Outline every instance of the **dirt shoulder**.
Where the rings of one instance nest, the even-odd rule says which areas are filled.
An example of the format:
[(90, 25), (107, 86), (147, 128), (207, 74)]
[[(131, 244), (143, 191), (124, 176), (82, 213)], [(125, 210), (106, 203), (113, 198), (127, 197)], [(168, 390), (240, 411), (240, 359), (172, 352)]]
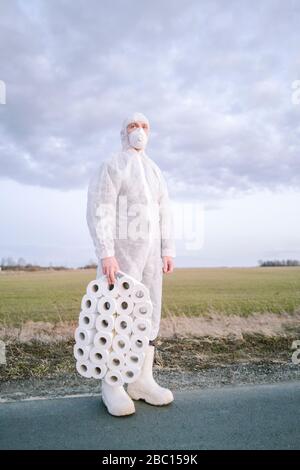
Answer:
[[(268, 312), (264, 313), (255, 313), (247, 316), (231, 315), (223, 315), (215, 313), (199, 317), (182, 315), (180, 316), (169, 315), (161, 320), (159, 336), (164, 338), (197, 336), (196, 337), (207, 337), (220, 338), (233, 337), (237, 339), (242, 339), (244, 334), (259, 334), (267, 337), (274, 336), (285, 336), (287, 332), (292, 331), (300, 332), (300, 311), (292, 314), (284, 313), (277, 314)], [(12, 341), (27, 342), (35, 340), (47, 343), (55, 341), (73, 339), (77, 322), (65, 322), (61, 321), (57, 323), (36, 321), (28, 321), (20, 327), (16, 327), (0, 325), (0, 339), (7, 341)]]

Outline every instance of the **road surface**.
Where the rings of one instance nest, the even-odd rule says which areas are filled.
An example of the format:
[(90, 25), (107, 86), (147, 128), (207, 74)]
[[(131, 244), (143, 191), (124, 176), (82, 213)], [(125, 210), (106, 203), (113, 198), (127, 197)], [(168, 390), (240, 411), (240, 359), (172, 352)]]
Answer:
[(300, 381), (273, 385), (243, 386), (178, 392), (174, 394), (175, 400), (171, 405), (164, 407), (154, 407), (142, 402), (136, 402), (136, 415), (119, 418), (110, 416), (101, 401), (100, 396), (70, 397), (0, 403), (0, 449), (105, 449), (110, 450), (121, 449), (144, 449), (148, 450), (171, 449), (184, 450), (217, 449), (300, 449)]

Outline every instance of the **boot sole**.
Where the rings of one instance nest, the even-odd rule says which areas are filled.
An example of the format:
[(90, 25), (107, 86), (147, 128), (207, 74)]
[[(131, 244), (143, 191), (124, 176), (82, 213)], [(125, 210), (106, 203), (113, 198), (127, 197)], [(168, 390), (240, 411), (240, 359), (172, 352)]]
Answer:
[(162, 403), (156, 403), (148, 399), (147, 396), (143, 395), (139, 395), (138, 393), (132, 392), (131, 394), (130, 390), (127, 389), (127, 392), (130, 397), (134, 400), (142, 400), (149, 404), (153, 406), (164, 406), (168, 405), (174, 401), (174, 398), (170, 401)]
[(110, 410), (108, 405), (105, 400), (103, 396), (102, 397), (102, 401), (106, 408), (110, 415), (111, 414), (113, 416), (119, 417), (132, 415), (133, 414), (135, 413), (135, 408), (133, 411), (129, 411), (125, 413), (119, 414), (114, 413)]

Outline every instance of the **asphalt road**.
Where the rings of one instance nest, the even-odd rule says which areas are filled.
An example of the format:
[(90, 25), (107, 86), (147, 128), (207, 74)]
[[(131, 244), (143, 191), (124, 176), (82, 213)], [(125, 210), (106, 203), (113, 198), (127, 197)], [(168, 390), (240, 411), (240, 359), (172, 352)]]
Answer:
[(0, 449), (7, 449), (144, 449), (148, 450), (171, 449), (197, 450), (204, 449), (300, 449), (300, 382), (272, 385), (228, 387), (175, 393), (175, 400), (171, 405), (164, 407), (154, 407), (141, 402), (136, 402), (136, 414), (128, 417), (117, 418), (109, 415), (99, 397), (70, 397), (50, 399), (0, 403)]

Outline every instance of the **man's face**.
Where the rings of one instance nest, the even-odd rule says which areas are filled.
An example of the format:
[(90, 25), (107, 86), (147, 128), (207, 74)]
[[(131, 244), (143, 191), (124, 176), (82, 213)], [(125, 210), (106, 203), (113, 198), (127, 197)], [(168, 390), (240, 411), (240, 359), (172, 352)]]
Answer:
[(147, 123), (139, 121), (135, 121), (133, 122), (128, 124), (127, 126), (127, 130), (128, 134), (132, 132), (136, 129), (138, 128), (142, 128), (148, 136), (149, 132), (149, 128)]

